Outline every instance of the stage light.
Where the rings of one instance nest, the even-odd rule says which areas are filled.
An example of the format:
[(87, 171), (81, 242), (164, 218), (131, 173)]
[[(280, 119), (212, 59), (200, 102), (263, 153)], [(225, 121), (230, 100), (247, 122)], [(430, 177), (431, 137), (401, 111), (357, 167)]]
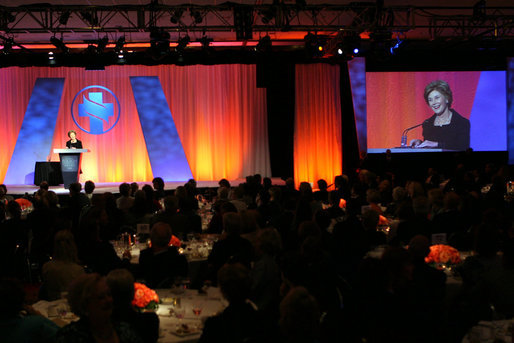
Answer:
[(272, 48), (272, 43), (271, 39), (269, 35), (267, 35), (265, 36), (260, 38), (258, 43), (255, 47), (255, 51), (262, 53), (270, 52)]
[(2, 52), (2, 54), (6, 55), (10, 53), (12, 51), (12, 47), (14, 43), (13, 39), (11, 38), (4, 39)]
[(359, 54), (360, 50), (359, 48), (355, 48), (354, 47), (353, 52), (355, 55)]
[(64, 13), (63, 11), (59, 17), (59, 23), (64, 26), (66, 26), (68, 21), (71, 14), (71, 12), (69, 11), (65, 11)]
[(184, 10), (182, 9), (177, 9), (172, 13), (170, 18), (170, 22), (174, 24), (178, 24), (183, 14)]
[(343, 55), (344, 52), (342, 48), (340, 47), (338, 48), (337, 49), (337, 54), (339, 55)]
[(56, 63), (54, 54), (51, 50), (49, 53), (48, 51), (48, 64), (51, 65), (55, 65)]
[(125, 36), (120, 36), (122, 37), (119, 37), (116, 43), (115, 47), (115, 51), (118, 52), (122, 51), (124, 46), (126, 42), (125, 40)]
[(275, 18), (275, 14), (272, 9), (268, 9), (268, 10), (259, 11), (258, 14), (261, 15), (261, 20), (263, 24), (268, 24)]
[(106, 47), (109, 41), (108, 37), (107, 35), (98, 41), (97, 47), (97, 51), (98, 53), (102, 53)]
[(187, 35), (183, 36), (185, 37), (179, 38), (177, 45), (175, 49), (179, 54), (182, 54), (187, 46), (190, 42), (190, 37)]
[(324, 55), (325, 51), (326, 37), (322, 36), (315, 35), (309, 32), (304, 38), (305, 50), (309, 57), (321, 57)]
[(478, 0), (473, 6), (473, 18), (475, 19), (482, 20), (486, 18), (486, 0)]
[(195, 10), (191, 8), (190, 13), (190, 14), (194, 21), (194, 23), (198, 24), (202, 23), (203, 19), (202, 14), (197, 10)]
[(69, 53), (69, 49), (65, 44), (62, 39), (59, 39), (54, 36), (50, 38), (51, 45), (52, 43), (57, 49), (66, 54)]
[(96, 11), (92, 10), (93, 11), (83, 11), (79, 12), (83, 20), (87, 23), (92, 27), (94, 27), (98, 26), (99, 21), (98, 20), (98, 15)]
[(396, 55), (400, 47), (403, 43), (403, 39), (402, 41), (398, 36), (396, 42), (393, 42), (392, 46), (390, 48), (390, 54), (392, 55)]
[(211, 41), (212, 43), (213, 41), (213, 39), (206, 36), (203, 36), (199, 41), (201, 44), (203, 50), (205, 50), (209, 49)]
[(170, 37), (170, 33), (163, 29), (157, 28), (152, 28), (150, 34), (150, 43), (151, 47), (148, 51), (151, 57), (155, 60), (159, 60), (165, 57), (169, 53)]
[(7, 28), (7, 24), (14, 22), (16, 19), (16, 17), (10, 12), (4, 10), (0, 12), (0, 24), (3, 28)]

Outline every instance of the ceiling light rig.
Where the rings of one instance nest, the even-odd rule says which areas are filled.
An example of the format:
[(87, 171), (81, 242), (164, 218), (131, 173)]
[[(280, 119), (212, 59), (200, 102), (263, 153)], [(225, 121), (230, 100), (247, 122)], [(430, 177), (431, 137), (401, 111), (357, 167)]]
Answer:
[(195, 24), (199, 24), (202, 23), (203, 19), (202, 13), (199, 10), (192, 8), (190, 10), (190, 14), (193, 19)]
[(265, 36), (260, 38), (256, 46), (255, 47), (255, 51), (259, 52), (260, 53), (267, 53), (271, 52), (272, 48), (272, 44), (271, 37), (268, 35)]
[(148, 49), (148, 53), (151, 58), (156, 61), (162, 60), (164, 58), (169, 54), (170, 38), (170, 33), (165, 30), (161, 28), (152, 28), (150, 32), (150, 48)]
[(180, 21), (184, 12), (184, 10), (180, 8), (172, 12), (170, 17), (170, 21), (172, 24), (176, 24), (180, 23)]
[(55, 46), (58, 50), (65, 54), (68, 54), (70, 50), (69, 49), (63, 41), (62, 36), (60, 40), (56, 37), (54, 36), (50, 38), (50, 43)]
[(11, 38), (4, 38), (2, 37), (4, 41), (3, 42), (3, 48), (1, 51), (2, 54), (6, 55), (10, 53), (11, 53), (14, 42), (15, 41)]
[(190, 42), (191, 40), (189, 36), (189, 35), (186, 34), (185, 36), (178, 39), (177, 46), (175, 47), (175, 51), (180, 54), (183, 54), (185, 49)]

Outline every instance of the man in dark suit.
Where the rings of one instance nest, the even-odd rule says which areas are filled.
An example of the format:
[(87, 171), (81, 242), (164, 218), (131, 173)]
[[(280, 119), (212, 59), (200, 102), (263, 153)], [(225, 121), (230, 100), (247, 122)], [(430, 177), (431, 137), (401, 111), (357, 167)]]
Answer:
[(151, 232), (151, 247), (140, 252), (139, 262), (140, 268), (144, 279), (148, 287), (155, 288), (171, 287), (176, 277), (181, 276), (187, 276), (188, 268), (187, 261), (184, 255), (180, 255), (176, 247), (169, 245), (172, 235), (172, 230), (169, 224), (161, 222), (153, 224)]

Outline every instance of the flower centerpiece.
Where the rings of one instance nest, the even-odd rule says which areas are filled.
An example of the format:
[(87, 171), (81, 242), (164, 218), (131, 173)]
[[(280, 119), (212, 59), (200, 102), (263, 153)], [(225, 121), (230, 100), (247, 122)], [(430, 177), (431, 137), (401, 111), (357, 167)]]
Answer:
[(135, 291), (134, 298), (132, 301), (132, 305), (134, 305), (138, 309), (143, 311), (146, 310), (157, 310), (159, 302), (159, 298), (156, 292), (145, 285), (141, 283), (135, 282), (134, 287)]
[(431, 264), (443, 267), (440, 269), (445, 269), (445, 266), (449, 266), (457, 264), (461, 262), (460, 254), (458, 250), (448, 245), (441, 244), (437, 245), (433, 245), (430, 247), (430, 251), (429, 255), (425, 258), (425, 262)]
[(169, 243), (170, 246), (174, 246), (178, 248), (180, 248), (182, 243), (181, 242), (179, 238), (173, 235), (172, 236)]

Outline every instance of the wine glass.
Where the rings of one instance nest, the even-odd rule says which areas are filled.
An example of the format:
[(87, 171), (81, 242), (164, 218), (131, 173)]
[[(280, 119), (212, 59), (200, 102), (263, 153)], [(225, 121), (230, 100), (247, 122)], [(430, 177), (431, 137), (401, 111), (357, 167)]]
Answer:
[(197, 302), (193, 304), (192, 310), (195, 316), (198, 317), (201, 315), (203, 308), (203, 303), (201, 302)]
[(174, 312), (175, 317), (179, 320), (178, 326), (179, 325), (180, 327), (182, 323), (182, 319), (185, 317), (185, 308), (179, 305), (175, 307)]

